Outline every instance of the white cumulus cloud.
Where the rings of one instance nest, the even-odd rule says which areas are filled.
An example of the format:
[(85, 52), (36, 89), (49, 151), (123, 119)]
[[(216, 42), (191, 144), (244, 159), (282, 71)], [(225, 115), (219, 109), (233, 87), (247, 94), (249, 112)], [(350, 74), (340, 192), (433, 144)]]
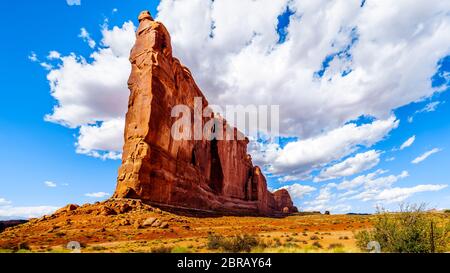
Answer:
[[(439, 105), (443, 104), (444, 102), (439, 101), (435, 101), (427, 104), (421, 109), (415, 112), (412, 116), (408, 117), (408, 122), (411, 123), (415, 120), (414, 119), (415, 115), (417, 115), (421, 113), (427, 113), (436, 111)], [(448, 77), (449, 76), (442, 75), (443, 78), (446, 78), (447, 83), (449, 82)]]
[(419, 185), (412, 187), (400, 188), (396, 187), (394, 188), (386, 189), (377, 194), (374, 199), (382, 201), (389, 203), (397, 202), (401, 202), (405, 200), (415, 193), (434, 191), (438, 191), (444, 189), (449, 185), (428, 185)]
[(364, 171), (371, 169), (377, 165), (380, 161), (380, 156), (381, 152), (373, 150), (367, 152), (358, 154), (332, 166), (328, 168), (322, 170), (319, 175), (315, 177), (314, 182), (319, 182), (342, 177), (351, 176)]
[(362, 175), (350, 180), (345, 180), (338, 184), (334, 183), (330, 183), (321, 188), (319, 195), (312, 200), (303, 203), (307, 210), (322, 210), (324, 209), (333, 210), (334, 206), (346, 206), (345, 202), (373, 202), (381, 206), (392, 203), (404, 201), (415, 194), (422, 192), (438, 191), (448, 187), (444, 184), (422, 184), (405, 187), (393, 186), (399, 181), (409, 177), (409, 173), (404, 171), (396, 175), (392, 174), (388, 175), (388, 171), (381, 169), (365, 175)]
[[(336, 186), (340, 190), (350, 190), (354, 188), (358, 187), (375, 180), (379, 176), (386, 173), (388, 171), (382, 170), (381, 169), (374, 172), (368, 174), (359, 176), (351, 180), (345, 180)], [(385, 181), (387, 177), (383, 177), (382, 180)], [(391, 180), (393, 179), (388, 179)]]
[(85, 196), (93, 198), (102, 198), (110, 196), (110, 194), (105, 192), (96, 192), (92, 193), (86, 193)]
[(286, 175), (296, 177), (300, 175), (308, 174), (313, 170), (322, 167), (328, 163), (342, 158), (349, 155), (358, 150), (359, 145), (363, 145), (369, 147), (383, 139), (390, 131), (398, 126), (399, 122), (395, 117), (391, 117), (385, 120), (377, 120), (371, 123), (365, 124), (358, 126), (352, 123), (344, 125), (344, 126), (327, 132), (316, 137), (296, 141), (288, 143), (284, 148), (272, 149), (264, 151), (264, 155), (256, 157), (262, 163), (268, 165), (267, 170), (276, 175)]
[(400, 150), (403, 150), (411, 146), (412, 146), (412, 145), (415, 141), (416, 140), (416, 136), (415, 135), (411, 137), (407, 140), (401, 145)]
[(370, 201), (376, 201), (377, 203), (386, 204), (405, 201), (408, 198), (417, 193), (431, 191), (438, 191), (447, 187), (447, 185), (441, 184), (437, 185), (433, 184), (424, 184), (408, 187), (393, 187), (394, 184), (400, 180), (408, 177), (409, 173), (405, 171), (397, 175), (383, 175), (388, 172), (384, 170), (378, 170), (376, 172), (360, 176), (348, 181), (344, 181), (335, 187), (339, 190), (345, 190), (344, 192), (339, 194), (339, 201), (351, 200)]
[(24, 219), (35, 218), (52, 213), (58, 209), (58, 207), (52, 206), (18, 206), (4, 205), (6, 206), (0, 205), (0, 219), (8, 220), (9, 219)]
[(434, 154), (442, 151), (442, 149), (436, 148), (435, 148), (431, 150), (426, 152), (420, 156), (416, 158), (411, 162), (414, 164), (418, 164), (422, 162), (432, 155)]
[(436, 110), (441, 103), (440, 101), (434, 101), (436, 102), (431, 102), (427, 104), (424, 108), (418, 111), (417, 112), (417, 113), (432, 112), (436, 111)]
[(33, 62), (37, 62), (39, 61), (36, 53), (35, 52), (31, 52), (31, 53), (28, 57), (29, 60)]
[(0, 198), (0, 206), (3, 206), (11, 204), (11, 202), (4, 198)]
[[(123, 144), (123, 135), (117, 133), (123, 131), (124, 125), (125, 123), (124, 118), (118, 118), (105, 121), (100, 126), (92, 125), (82, 125), (80, 129), (80, 135), (76, 144), (77, 150), (76, 148), (77, 153), (84, 154), (103, 159), (121, 159), (121, 151)], [(110, 151), (105, 153), (100, 151)]]
[(61, 56), (61, 54), (57, 51), (50, 51), (47, 57), (47, 58), (51, 60), (55, 59), (59, 59)]
[(292, 198), (297, 199), (301, 199), (307, 195), (317, 190), (316, 188), (311, 186), (305, 185), (296, 184), (292, 184), (292, 185), (282, 187), (279, 189), (287, 189), (290, 194)]
[(81, 4), (81, 0), (66, 0), (66, 3), (70, 6), (75, 6), (73, 5), (80, 6)]
[(95, 40), (92, 39), (89, 33), (85, 28), (81, 28), (80, 31), (79, 37), (83, 39), (84, 41), (88, 43), (89, 47), (94, 48), (95, 48), (96, 44)]
[[(431, 77), (436, 73), (438, 61), (449, 53), (450, 36), (446, 35), (450, 30), (449, 14), (450, 4), (439, 0), (430, 1), (368, 1), (361, 9), (359, 1), (295, 1), (253, 1), (249, 0), (237, 1), (221, 0), (213, 1), (184, 1), (162, 0), (158, 8), (158, 19), (165, 23), (172, 35), (175, 54), (188, 66), (211, 101), (218, 104), (281, 104), (281, 133), (305, 138), (336, 128), (363, 115), (384, 119), (397, 107), (428, 97), (438, 90), (431, 87)], [(279, 36), (276, 30), (278, 16), (286, 9), (287, 4), (295, 13), (286, 29), (288, 34), (284, 43), (279, 44)], [(318, 77), (316, 72), (323, 70), (323, 77)], [(324, 67), (324, 60), (329, 60), (328, 66)]]
[(50, 181), (46, 181), (44, 182), (45, 186), (52, 188), (57, 187), (57, 184), (54, 182)]
[(344, 213), (350, 211), (352, 208), (352, 206), (348, 204), (335, 202), (336, 194), (332, 193), (331, 189), (336, 185), (332, 183), (321, 188), (318, 196), (312, 200), (304, 202), (303, 210), (308, 211), (330, 211), (334, 213)]
[(129, 51), (134, 41), (134, 26), (132, 22), (126, 22), (122, 27), (104, 28), (102, 32), (103, 36), (101, 48), (93, 52), (91, 56), (94, 61), (88, 62), (84, 57), (73, 54), (60, 57), (61, 64), (51, 70), (47, 77), (50, 83), (51, 93), (58, 103), (54, 108), (52, 113), (45, 117), (46, 121), (54, 122), (70, 128), (79, 128), (79, 133), (76, 144), (76, 152), (104, 159), (106, 158), (115, 159), (120, 158), (123, 142), (124, 119), (127, 108), (127, 103), (129, 92), (127, 85), (127, 81), (131, 68), (128, 59)]

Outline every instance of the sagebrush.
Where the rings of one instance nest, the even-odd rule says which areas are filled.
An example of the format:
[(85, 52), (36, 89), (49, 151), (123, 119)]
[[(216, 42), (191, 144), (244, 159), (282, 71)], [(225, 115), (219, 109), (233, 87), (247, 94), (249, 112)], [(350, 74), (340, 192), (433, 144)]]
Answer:
[(226, 237), (219, 235), (213, 234), (208, 235), (208, 242), (207, 247), (210, 249), (216, 250), (220, 249), (226, 252), (238, 253), (239, 252), (250, 252), (254, 248), (259, 246), (263, 246), (262, 242), (258, 238), (254, 236), (248, 235), (239, 235), (226, 238)]
[(355, 235), (358, 247), (364, 251), (367, 251), (368, 242), (375, 241), (380, 244), (382, 252), (411, 253), (421, 253), (444, 252), (449, 250), (449, 242), (450, 226), (447, 218), (440, 218), (435, 215), (426, 212), (423, 205), (409, 205), (400, 207), (400, 212), (394, 213), (389, 213), (381, 208), (373, 218), (374, 226), (372, 230), (361, 231)]

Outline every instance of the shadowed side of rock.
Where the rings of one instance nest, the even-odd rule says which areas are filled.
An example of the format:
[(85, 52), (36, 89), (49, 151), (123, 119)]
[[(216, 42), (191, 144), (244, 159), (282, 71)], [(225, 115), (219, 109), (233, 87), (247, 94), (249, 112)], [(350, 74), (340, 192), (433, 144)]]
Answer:
[(136, 36), (136, 43), (131, 52), (130, 61), (132, 65), (132, 71), (128, 82), (130, 93), (125, 129), (125, 141), (122, 162), (119, 172), (115, 198), (133, 198), (157, 205), (244, 215), (273, 215), (285, 211), (296, 212), (288, 192), (271, 194), (268, 190), (266, 180), (259, 167), (253, 166), (251, 158), (247, 153), (248, 138), (237, 138), (241, 133), (236, 129), (230, 127), (222, 118), (212, 115), (201, 120), (203, 126), (212, 121), (216, 124), (220, 123), (234, 134), (234, 140), (175, 140), (171, 134), (171, 128), (176, 119), (171, 116), (172, 108), (177, 105), (187, 105), (194, 112), (194, 98), (202, 98), (203, 108), (208, 108), (208, 102), (196, 84), (189, 69), (183, 66), (172, 54), (170, 35), (162, 23), (153, 20), (148, 12), (143, 12), (139, 17), (140, 24)]

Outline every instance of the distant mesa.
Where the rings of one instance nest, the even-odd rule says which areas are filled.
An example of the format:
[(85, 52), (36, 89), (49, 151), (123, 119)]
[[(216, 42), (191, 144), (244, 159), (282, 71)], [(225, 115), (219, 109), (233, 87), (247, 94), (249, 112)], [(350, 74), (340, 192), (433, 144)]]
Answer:
[(0, 233), (2, 232), (7, 228), (13, 227), (16, 226), (21, 225), (28, 222), (28, 220), (8, 220), (4, 221), (0, 221)]
[[(214, 212), (224, 214), (251, 215), (271, 215), (298, 212), (286, 190), (280, 190), (274, 193), (268, 192), (266, 180), (259, 167), (253, 165), (251, 158), (247, 153), (248, 139), (238, 140), (175, 140), (171, 134), (171, 128), (174, 121), (171, 115), (171, 110), (174, 106), (182, 104), (194, 109), (194, 97), (203, 98), (203, 107), (208, 107), (208, 102), (192, 77), (191, 72), (172, 56), (171, 37), (163, 24), (154, 20), (147, 10), (138, 15), (140, 24), (136, 34), (137, 40), (131, 52), (130, 61), (132, 65), (132, 71), (128, 82), (130, 94), (126, 119), (122, 164), (119, 170), (116, 190), (113, 198), (124, 198), (139, 199), (149, 204), (162, 207)], [(213, 116), (200, 121), (204, 124), (212, 119), (216, 122), (223, 122), (224, 126), (230, 126), (221, 118)], [(235, 135), (242, 133), (233, 128)]]

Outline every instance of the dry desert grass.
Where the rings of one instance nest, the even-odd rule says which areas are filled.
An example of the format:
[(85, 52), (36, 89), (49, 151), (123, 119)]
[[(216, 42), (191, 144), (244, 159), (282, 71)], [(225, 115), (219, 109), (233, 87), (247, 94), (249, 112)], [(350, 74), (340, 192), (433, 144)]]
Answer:
[[(4, 252), (69, 252), (66, 246), (69, 241), (79, 241), (83, 252), (191, 252), (199, 253), (210, 252), (244, 251), (273, 253), (284, 252), (359, 252), (355, 238), (357, 232), (372, 228), (373, 216), (367, 215), (294, 215), (282, 218), (250, 217), (242, 217), (230, 216), (202, 218), (189, 216), (181, 216), (160, 210), (133, 200), (114, 200), (91, 205), (87, 204), (77, 208), (67, 208), (52, 215), (32, 220), (26, 224), (6, 229), (0, 236), (0, 248)], [(216, 247), (211, 247), (212, 236), (219, 236), (224, 240)], [(248, 236), (245, 238), (236, 238), (244, 235)]]

